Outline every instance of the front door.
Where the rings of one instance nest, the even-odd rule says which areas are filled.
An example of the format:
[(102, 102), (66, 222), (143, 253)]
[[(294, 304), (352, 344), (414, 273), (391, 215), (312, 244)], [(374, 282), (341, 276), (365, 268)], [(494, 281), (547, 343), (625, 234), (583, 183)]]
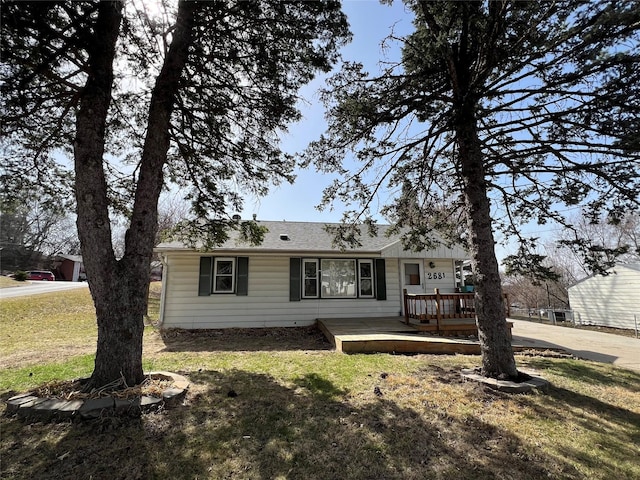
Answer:
[(425, 288), (424, 281), (424, 266), (422, 260), (402, 260), (402, 288), (407, 290), (407, 293), (416, 294), (425, 293), (424, 288)]
[[(401, 260), (401, 276), (402, 290), (406, 289), (408, 294), (421, 294), (425, 293), (424, 288), (424, 265), (422, 260)], [(420, 314), (425, 313), (424, 308), (425, 310), (424, 302), (420, 301), (413, 302), (410, 311), (414, 314)], [(403, 314), (405, 314), (404, 309), (404, 300), (403, 303)]]

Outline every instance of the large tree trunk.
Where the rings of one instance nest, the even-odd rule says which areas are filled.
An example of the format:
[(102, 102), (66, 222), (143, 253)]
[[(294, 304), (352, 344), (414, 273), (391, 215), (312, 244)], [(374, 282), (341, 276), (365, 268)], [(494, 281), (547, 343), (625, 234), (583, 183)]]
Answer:
[(105, 386), (119, 381), (119, 386), (139, 384), (144, 378), (142, 363), (142, 344), (149, 278), (149, 270), (157, 224), (157, 204), (163, 181), (163, 167), (166, 161), (170, 140), (169, 135), (170, 119), (192, 37), (193, 13), (198, 3), (180, 1), (176, 27), (173, 33), (173, 39), (153, 92), (130, 227), (126, 235), (124, 256), (117, 261), (112, 248), (108, 203), (107, 186), (103, 165), (105, 129), (113, 78), (113, 63), (120, 24), (122, 4), (118, 2), (101, 2), (89, 58), (91, 72), (82, 95), (78, 114), (75, 146), (76, 192), (78, 215), (77, 223), (88, 280), (95, 306), (98, 326), (98, 337), (94, 371), (89, 386)]
[[(119, 2), (100, 2), (92, 40), (87, 47), (89, 55), (89, 74), (81, 96), (76, 122), (76, 137), (74, 143), (75, 177), (75, 188), (77, 205), (77, 224), (84, 264), (96, 311), (98, 327), (98, 338), (94, 372), (90, 384), (97, 386), (103, 386), (123, 377), (128, 384), (137, 384), (143, 377), (141, 358), (141, 339), (142, 325), (138, 325), (134, 315), (129, 314), (127, 296), (123, 291), (127, 282), (122, 277), (112, 247), (107, 184), (103, 168), (106, 122), (112, 93), (113, 67), (122, 14), (123, 5)], [(113, 361), (112, 352), (117, 352), (117, 361)]]
[(517, 378), (517, 371), (506, 321), (505, 310), (502, 298), (501, 282), (495, 250), (489, 199), (487, 195), (483, 159), (473, 114), (461, 115), (457, 129), (457, 133), (465, 197), (468, 232), (468, 246), (471, 257), (472, 271), (475, 278), (475, 299), (479, 337), (482, 357), (482, 375), (494, 378)]

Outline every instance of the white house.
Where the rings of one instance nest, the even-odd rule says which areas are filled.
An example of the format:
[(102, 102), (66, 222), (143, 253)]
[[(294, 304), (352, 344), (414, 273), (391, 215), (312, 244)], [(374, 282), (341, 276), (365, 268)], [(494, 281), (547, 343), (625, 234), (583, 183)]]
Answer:
[(202, 252), (178, 242), (161, 243), (155, 250), (161, 254), (164, 269), (160, 313), (162, 327), (192, 329), (211, 328), (305, 326), (313, 324), (318, 318), (386, 317), (403, 315), (403, 288), (412, 293), (433, 293), (436, 287), (443, 292), (452, 292), (456, 289), (462, 262), (467, 256), (462, 247), (440, 248), (418, 253), (404, 250), (398, 236), (385, 236), (388, 226), (379, 226), (377, 237), (370, 237), (364, 232), (360, 239), (362, 246), (342, 251), (332, 245), (333, 236), (326, 232), (325, 223), (258, 221), (269, 230), (261, 246), (252, 246), (234, 238), (212, 251)]
[(569, 301), (576, 323), (589, 324), (629, 329), (635, 329), (634, 315), (640, 326), (640, 263), (634, 264), (620, 264), (608, 270), (608, 275), (593, 275), (582, 280), (568, 288)]

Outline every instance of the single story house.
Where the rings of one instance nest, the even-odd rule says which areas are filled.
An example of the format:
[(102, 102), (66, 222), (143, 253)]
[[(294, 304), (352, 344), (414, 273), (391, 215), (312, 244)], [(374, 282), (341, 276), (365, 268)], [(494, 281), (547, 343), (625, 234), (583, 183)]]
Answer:
[(385, 236), (388, 226), (379, 226), (377, 236), (371, 237), (364, 232), (360, 239), (361, 246), (341, 250), (333, 246), (333, 236), (325, 230), (326, 223), (275, 221), (258, 221), (269, 230), (260, 246), (252, 246), (233, 238), (211, 251), (202, 252), (178, 242), (161, 243), (155, 250), (163, 260), (163, 279), (159, 322), (166, 328), (204, 329), (238, 327), (274, 327), (311, 325), (321, 318), (389, 317), (403, 315), (403, 288), (410, 293), (433, 293), (436, 288), (443, 292), (453, 292), (459, 287), (462, 274), (462, 262), (468, 256), (462, 247), (447, 248), (442, 246), (430, 251), (414, 252), (403, 249), (399, 236)]
[(607, 270), (608, 275), (593, 275), (579, 281), (568, 289), (569, 301), (576, 323), (605, 326), (628, 329), (634, 329), (636, 320), (640, 326), (640, 263), (630, 263), (628, 264), (620, 264)]

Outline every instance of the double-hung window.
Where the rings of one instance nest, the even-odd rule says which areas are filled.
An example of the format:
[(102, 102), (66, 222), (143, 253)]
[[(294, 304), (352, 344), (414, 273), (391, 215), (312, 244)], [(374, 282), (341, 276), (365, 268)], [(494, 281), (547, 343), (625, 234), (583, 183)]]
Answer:
[(302, 298), (318, 298), (319, 294), (318, 283), (318, 276), (319, 272), (318, 265), (318, 260), (314, 259), (303, 259), (302, 264), (303, 276), (302, 280), (303, 284)]
[(244, 296), (248, 295), (249, 261), (249, 257), (223, 257), (205, 256), (200, 258), (198, 288), (198, 296), (207, 296), (213, 294), (233, 294)]
[(235, 282), (235, 258), (214, 258), (213, 279), (213, 293), (230, 293), (234, 292)]
[(359, 275), (358, 276), (359, 297), (364, 298), (374, 298), (374, 273), (373, 260), (358, 260)]

